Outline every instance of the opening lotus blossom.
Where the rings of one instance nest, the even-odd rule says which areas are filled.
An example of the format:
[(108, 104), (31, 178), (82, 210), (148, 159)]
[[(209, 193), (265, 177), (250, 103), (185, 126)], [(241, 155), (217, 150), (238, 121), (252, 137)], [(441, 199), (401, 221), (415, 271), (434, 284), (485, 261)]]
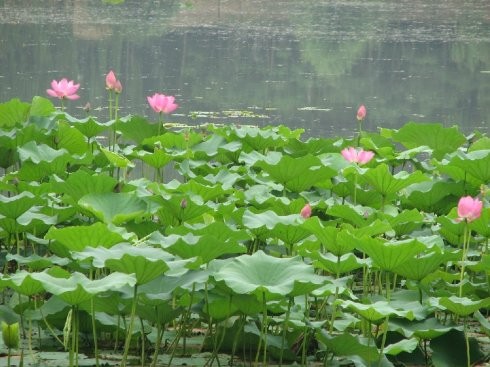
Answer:
[(358, 150), (352, 147), (348, 147), (350, 148), (346, 148), (341, 151), (342, 156), (348, 161), (352, 163), (365, 164), (372, 160), (374, 156), (374, 152), (370, 151), (366, 151), (362, 149)]
[(175, 103), (175, 96), (167, 96), (163, 94), (156, 93), (152, 96), (148, 96), (147, 99), (150, 106), (155, 112), (159, 113), (170, 114), (178, 108), (178, 104)]
[(59, 81), (53, 80), (51, 83), (51, 89), (46, 90), (47, 94), (53, 97), (61, 99), (65, 99), (75, 100), (81, 97), (76, 94), (81, 84), (75, 84), (73, 80), (68, 81), (65, 77)]
[(461, 221), (465, 220), (470, 222), (479, 218), (481, 214), (483, 206), (483, 202), (476, 198), (472, 198), (471, 196), (461, 197), (458, 203), (457, 211), (458, 215), (457, 221)]

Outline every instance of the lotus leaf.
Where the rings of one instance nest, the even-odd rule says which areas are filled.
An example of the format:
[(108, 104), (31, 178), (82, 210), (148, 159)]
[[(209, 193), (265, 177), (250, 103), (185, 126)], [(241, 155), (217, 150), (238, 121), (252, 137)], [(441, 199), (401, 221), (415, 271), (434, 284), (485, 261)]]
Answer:
[(91, 213), (100, 220), (106, 223), (111, 223), (118, 225), (136, 218), (140, 218), (148, 214), (149, 205), (143, 200), (136, 196), (135, 193), (114, 193), (88, 194), (82, 197), (78, 202), (79, 205)]
[(252, 255), (242, 255), (237, 257), (217, 271), (213, 276), (218, 281), (223, 281), (234, 293), (241, 294), (254, 294), (260, 300), (263, 294), (268, 299), (280, 299), (281, 297), (298, 295), (307, 293), (320, 286), (325, 282), (325, 279), (314, 274), (314, 269), (301, 261), (299, 257), (291, 258), (276, 258), (265, 253), (259, 250)]

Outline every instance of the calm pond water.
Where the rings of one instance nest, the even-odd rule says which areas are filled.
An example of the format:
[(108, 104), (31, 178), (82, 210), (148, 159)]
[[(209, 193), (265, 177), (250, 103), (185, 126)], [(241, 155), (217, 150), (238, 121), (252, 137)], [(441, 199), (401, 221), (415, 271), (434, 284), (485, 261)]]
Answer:
[(0, 102), (16, 97), (28, 101), (35, 95), (45, 95), (51, 80), (67, 77), (81, 83), (80, 100), (69, 103), (70, 113), (83, 118), (82, 106), (90, 102), (96, 116), (105, 117), (107, 101), (103, 76), (112, 68), (122, 81), (124, 89), (120, 99), (122, 114), (154, 115), (146, 103), (146, 96), (158, 92), (176, 95), (181, 108), (169, 120), (187, 123), (216, 122), (252, 123), (262, 125), (286, 123), (290, 127), (307, 129), (309, 135), (349, 134), (356, 128), (355, 113), (359, 104), (366, 104), (368, 111), (366, 129), (375, 130), (379, 127), (397, 128), (407, 121), (440, 122), (448, 126), (458, 124), (466, 133), (476, 129), (488, 133), (490, 110), (490, 0), (448, 0), (441, 2), (430, 0), (359, 1), (311, 0), (127, 0), (117, 5), (98, 0), (0, 0)]

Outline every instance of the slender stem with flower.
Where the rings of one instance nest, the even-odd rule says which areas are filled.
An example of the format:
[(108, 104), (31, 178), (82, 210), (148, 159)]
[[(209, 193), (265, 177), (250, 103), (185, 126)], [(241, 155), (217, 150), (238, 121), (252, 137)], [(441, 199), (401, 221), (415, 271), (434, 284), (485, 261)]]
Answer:
[(358, 109), (356, 117), (358, 122), (358, 134), (357, 145), (359, 148), (360, 144), (360, 140), (362, 132), (362, 123), (365, 118), (367, 113), (366, 108), (364, 105), (361, 105)]

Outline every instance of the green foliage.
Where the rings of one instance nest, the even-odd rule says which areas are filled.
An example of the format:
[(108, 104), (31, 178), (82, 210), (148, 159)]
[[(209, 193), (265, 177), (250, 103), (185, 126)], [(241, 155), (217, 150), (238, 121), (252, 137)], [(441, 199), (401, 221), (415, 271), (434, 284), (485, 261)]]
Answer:
[[(204, 345), (212, 347), (214, 357), (225, 346), (237, 353), (237, 343), (251, 340), (256, 353), (279, 359), (281, 354), (299, 362), (309, 354), (364, 365), (389, 365), (389, 359), (421, 358), (443, 366), (446, 361), (442, 351), (448, 341), (466, 336), (466, 322), (475, 321), (488, 334), (488, 324), (484, 317), (490, 306), (488, 288), (489, 262), (488, 139), (482, 135), (474, 142), (454, 128), (445, 128), (438, 124), (409, 124), (398, 130), (382, 130), (381, 134), (363, 133), (361, 147), (375, 151), (376, 157), (363, 167), (346, 162), (338, 152), (349, 142), (341, 139), (300, 138), (302, 131), (284, 127), (218, 126), (181, 127), (170, 125), (157, 137), (158, 127), (143, 117), (130, 116), (102, 124), (94, 116), (81, 120), (54, 110), (50, 101), (37, 96), (30, 104), (14, 100), (0, 105), (0, 164), (5, 173), (0, 180), (0, 248), (4, 270), (0, 280), (6, 302), (1, 310), (8, 325), (22, 317), (44, 329), (62, 328), (74, 347), (80, 329), (97, 337), (126, 331), (126, 348), (145, 335), (158, 348), (163, 341), (163, 333), (170, 330), (177, 333), (168, 353), (173, 353), (192, 325), (203, 325), (208, 331)], [(469, 223), (456, 221), (459, 197), (480, 195), (485, 205), (480, 218)], [(471, 361), (479, 358), (477, 342), (471, 341)], [(312, 208), (311, 218), (299, 214), (307, 202)], [(115, 132), (116, 138), (109, 147), (102, 136)], [(416, 347), (430, 342), (432, 353)], [(466, 239), (469, 247), (463, 251), (462, 242)], [(452, 320), (444, 324), (445, 314)]]

